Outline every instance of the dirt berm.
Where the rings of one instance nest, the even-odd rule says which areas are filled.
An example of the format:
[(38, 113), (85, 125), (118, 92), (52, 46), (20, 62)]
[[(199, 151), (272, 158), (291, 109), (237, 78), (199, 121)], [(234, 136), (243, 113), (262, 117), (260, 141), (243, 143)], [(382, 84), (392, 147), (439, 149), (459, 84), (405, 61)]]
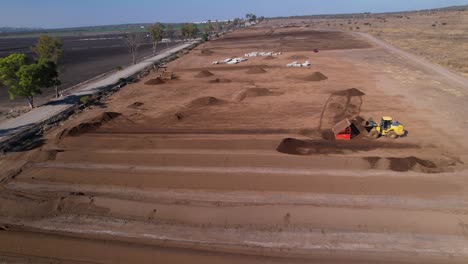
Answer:
[(197, 78), (205, 78), (210, 77), (215, 75), (211, 72), (207, 70), (203, 70), (201, 71), (197, 74), (194, 76)]
[(314, 73), (310, 75), (303, 78), (303, 80), (308, 81), (321, 81), (326, 80), (329, 78), (322, 73), (320, 72), (314, 72)]
[(85, 122), (73, 127), (70, 129), (66, 129), (61, 132), (57, 138), (59, 140), (65, 138), (63, 137), (72, 136), (78, 136), (82, 134), (96, 130), (104, 124), (122, 115), (120, 114), (122, 113), (112, 112), (105, 112), (93, 119), (88, 122)]
[(154, 78), (149, 80), (144, 83), (146, 85), (157, 85), (166, 83), (162, 80), (162, 79), (158, 77), (159, 78)]

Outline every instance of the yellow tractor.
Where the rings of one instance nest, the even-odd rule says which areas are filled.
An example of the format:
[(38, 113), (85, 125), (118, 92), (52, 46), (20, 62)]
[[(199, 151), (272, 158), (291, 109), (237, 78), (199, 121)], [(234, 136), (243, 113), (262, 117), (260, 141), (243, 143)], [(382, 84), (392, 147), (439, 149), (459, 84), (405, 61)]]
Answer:
[(384, 116), (381, 120), (380, 124), (374, 122), (372, 118), (371, 118), (366, 122), (365, 127), (368, 132), (370, 137), (376, 139), (381, 136), (385, 136), (392, 139), (395, 139), (401, 136), (405, 135), (404, 126), (397, 121), (394, 121), (392, 117)]

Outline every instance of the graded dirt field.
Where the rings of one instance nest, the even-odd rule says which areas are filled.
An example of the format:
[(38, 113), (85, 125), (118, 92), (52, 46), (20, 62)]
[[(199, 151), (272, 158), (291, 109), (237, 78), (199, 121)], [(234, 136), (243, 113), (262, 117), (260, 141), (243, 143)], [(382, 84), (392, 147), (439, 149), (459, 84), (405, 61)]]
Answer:
[[(45, 143), (38, 149), (5, 155), (0, 162), (0, 261), (42, 263), (402, 263), (466, 263), (468, 259), (468, 183), (465, 164), (468, 160), (465, 132), (468, 127), (466, 99), (468, 88), (436, 74), (431, 69), (407, 60), (350, 33), (317, 31), (304, 27), (282, 27), (275, 25), (243, 29), (202, 45), (167, 66), (177, 75), (177, 79), (160, 81), (156, 71), (142, 81), (124, 88), (98, 106), (89, 109), (46, 134)], [(371, 117), (377, 120), (383, 115), (391, 115), (406, 126), (407, 136), (394, 140), (383, 138), (374, 140), (362, 135), (350, 141), (334, 141), (330, 136), (331, 126), (345, 118), (359, 120)], [(283, 52), (274, 58), (255, 57), (236, 65), (211, 65), (212, 61), (241, 56), (252, 51)], [(311, 67), (287, 68), (286, 64), (295, 60), (310, 60)]]

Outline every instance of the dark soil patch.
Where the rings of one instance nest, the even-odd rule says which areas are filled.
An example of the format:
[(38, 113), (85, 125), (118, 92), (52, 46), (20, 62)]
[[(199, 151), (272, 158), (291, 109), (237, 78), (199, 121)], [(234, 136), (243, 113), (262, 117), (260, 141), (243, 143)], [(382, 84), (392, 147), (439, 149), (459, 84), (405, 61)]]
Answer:
[(425, 160), (412, 156), (404, 158), (387, 158), (390, 162), (390, 169), (394, 171), (403, 172), (414, 170), (417, 165), (421, 166), (423, 170), (424, 169), (437, 169), (437, 165), (433, 162), (428, 160)]
[(66, 129), (62, 131), (58, 137), (59, 140), (65, 137), (70, 136), (78, 136), (82, 134), (94, 131), (100, 127), (104, 124), (111, 121), (116, 118), (122, 115), (120, 114), (122, 113), (110, 112), (104, 112), (104, 113), (93, 119), (88, 122), (82, 123), (70, 129)]
[(268, 72), (261, 67), (252, 67), (254, 68), (250, 68), (249, 71), (248, 69), (246, 73), (249, 74), (262, 74)]
[(208, 83), (228, 83), (232, 82), (232, 81), (228, 79), (223, 79), (217, 78), (213, 80), (208, 81), (210, 82)]
[(134, 103), (128, 106), (127, 108), (136, 109), (144, 105), (144, 103), (140, 102), (134, 102)]
[(267, 56), (262, 60), (273, 60), (277, 58), (273, 56)]
[(379, 157), (364, 157), (364, 159), (368, 161), (370, 165), (370, 167), (373, 168), (371, 169), (376, 168), (377, 164), (381, 158)]
[(365, 94), (365, 93), (356, 88), (352, 88), (344, 90), (335, 92), (331, 95), (344, 96), (350, 97), (353, 96), (364, 96)]
[(314, 72), (314, 73), (304, 78), (303, 79), (303, 80), (308, 81), (321, 81), (326, 80), (329, 78), (320, 72)]
[(158, 78), (151, 79), (145, 82), (144, 84), (147, 85), (158, 85), (163, 84), (165, 83), (163, 79), (162, 81), (162, 79), (158, 77)]
[(203, 70), (201, 71), (197, 74), (194, 76), (197, 78), (205, 78), (210, 77), (215, 75), (211, 72), (207, 70)]
[(212, 50), (208, 49), (202, 49), (200, 52), (201, 56), (202, 55), (208, 56), (214, 54), (214, 52)]
[(277, 146), (277, 151), (282, 153), (296, 155), (332, 154), (342, 154), (346, 151), (369, 151), (377, 149), (400, 149), (419, 148), (419, 146), (409, 144), (385, 142), (381, 141), (362, 140), (352, 141), (338, 141), (316, 140), (303, 140), (291, 138), (286, 138)]

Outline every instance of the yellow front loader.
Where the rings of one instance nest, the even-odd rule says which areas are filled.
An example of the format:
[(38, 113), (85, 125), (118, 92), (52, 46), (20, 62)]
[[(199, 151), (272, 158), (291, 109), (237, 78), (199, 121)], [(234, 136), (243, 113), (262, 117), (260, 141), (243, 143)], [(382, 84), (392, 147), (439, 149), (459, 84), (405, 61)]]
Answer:
[(404, 126), (397, 121), (394, 121), (392, 117), (384, 116), (381, 120), (380, 124), (373, 121), (372, 117), (366, 122), (365, 127), (368, 132), (370, 137), (376, 139), (381, 136), (385, 136), (392, 139), (395, 139), (402, 136), (406, 133), (404, 129)]

